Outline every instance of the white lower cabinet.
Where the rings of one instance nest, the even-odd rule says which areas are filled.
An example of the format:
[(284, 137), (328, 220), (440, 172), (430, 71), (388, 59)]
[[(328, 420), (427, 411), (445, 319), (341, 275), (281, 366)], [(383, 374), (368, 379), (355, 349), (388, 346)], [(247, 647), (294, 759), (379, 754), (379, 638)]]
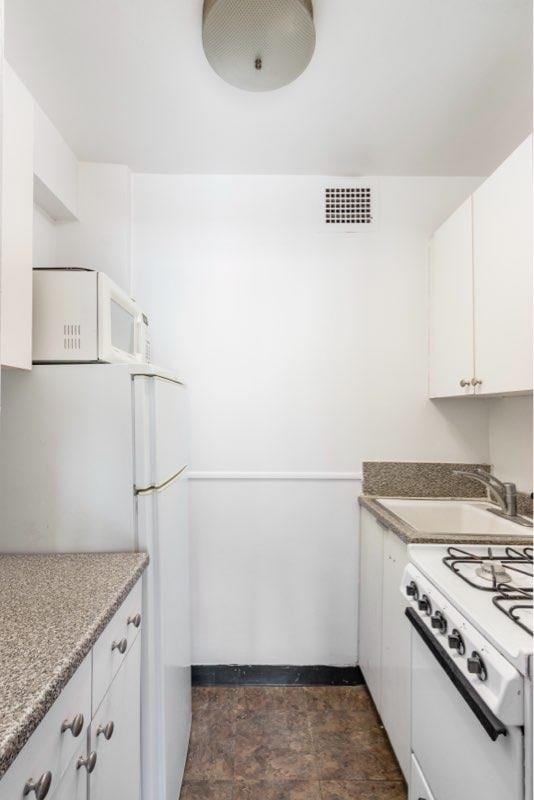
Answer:
[(51, 796), (51, 800), (86, 800), (88, 796), (88, 778), (87, 773), (84, 767), (80, 765), (80, 762), (87, 757), (87, 745), (84, 736), (84, 742), (75, 755), (69, 764), (62, 779), (56, 789)]
[[(140, 694), (141, 616), (139, 612), (141, 597), (141, 580), (129, 594), (95, 644), (0, 781), (0, 800), (23, 800), (38, 797), (54, 800), (139, 800), (141, 792), (140, 757)], [(102, 671), (102, 664), (107, 664), (101, 653), (103, 647), (120, 660), (114, 673)], [(92, 715), (90, 698), (95, 695), (95, 687), (103, 689), (103, 698)], [(109, 675), (107, 685), (103, 685), (102, 674)]]
[(359, 664), (406, 780), (410, 777), (410, 628), (404, 615), (405, 605), (400, 590), (402, 576), (407, 560), (407, 547), (396, 535), (383, 526), (366, 510), (362, 508), (360, 519), (360, 586), (359, 609)]
[(138, 800), (140, 793), (140, 638), (137, 637), (95, 714), (90, 727), (89, 750), (96, 753), (97, 759), (96, 766), (90, 777), (90, 800)]
[(26, 796), (32, 800), (45, 784), (49, 786), (46, 796), (52, 797), (70, 766), (74, 755), (81, 747), (86, 748), (87, 732), (91, 717), (91, 654), (88, 654), (12, 764), (0, 781), (0, 800), (23, 800), (25, 787), (36, 787), (33, 791), (29, 789)]
[(360, 584), (359, 607), (359, 664), (377, 709), (381, 712), (382, 678), (382, 593), (384, 530), (370, 513), (362, 508), (361, 515), (360, 540)]
[(406, 777), (410, 771), (410, 694), (411, 680), (410, 663), (411, 659), (410, 646), (410, 630), (409, 623), (405, 615), (405, 603), (400, 592), (401, 581), (407, 561), (407, 547), (395, 534), (388, 530), (384, 534), (383, 587), (382, 598), (383, 602), (382, 623), (382, 690), (381, 717), (402, 770)]
[(424, 776), (414, 756), (411, 757), (411, 767), (409, 785), (409, 800), (434, 800), (434, 796), (432, 794)]

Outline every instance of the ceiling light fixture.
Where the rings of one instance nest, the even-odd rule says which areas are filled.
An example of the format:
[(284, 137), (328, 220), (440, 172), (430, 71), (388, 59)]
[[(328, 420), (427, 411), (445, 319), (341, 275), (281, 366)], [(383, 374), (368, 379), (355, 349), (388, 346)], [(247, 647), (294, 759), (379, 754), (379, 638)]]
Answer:
[(266, 91), (279, 88), (293, 81), (305, 70), (313, 55), (316, 41), (312, 0), (204, 0), (203, 23), (203, 44), (207, 59), (217, 74), (233, 86), (250, 91)]

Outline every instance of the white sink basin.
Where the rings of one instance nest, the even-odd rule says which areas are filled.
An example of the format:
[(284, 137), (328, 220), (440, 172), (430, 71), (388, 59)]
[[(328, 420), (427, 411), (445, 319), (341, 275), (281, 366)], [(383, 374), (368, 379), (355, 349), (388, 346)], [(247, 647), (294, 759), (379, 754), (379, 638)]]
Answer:
[(381, 504), (415, 529), (426, 533), (469, 534), (497, 534), (516, 535), (524, 537), (531, 535), (532, 530), (494, 515), (487, 510), (491, 505), (487, 502), (443, 500), (377, 498)]

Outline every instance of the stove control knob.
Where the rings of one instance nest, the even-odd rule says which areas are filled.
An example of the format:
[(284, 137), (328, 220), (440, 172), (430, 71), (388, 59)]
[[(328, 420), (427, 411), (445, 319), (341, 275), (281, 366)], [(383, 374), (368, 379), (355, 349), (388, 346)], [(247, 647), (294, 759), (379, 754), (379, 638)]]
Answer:
[(412, 597), (416, 602), (419, 598), (419, 591), (417, 586), (415, 582), (411, 581), (409, 585), (406, 588), (406, 593), (408, 597)]
[(431, 624), (433, 629), (437, 629), (441, 634), (445, 634), (447, 631), (447, 621), (443, 615), (440, 611), (436, 611), (431, 619)]
[(432, 608), (431, 603), (429, 599), (426, 594), (423, 594), (421, 598), (418, 601), (418, 606), (419, 610), (425, 612), (430, 617), (432, 613)]
[(476, 674), (481, 681), (485, 681), (487, 678), (487, 671), (484, 663), (479, 653), (473, 650), (471, 657), (467, 658), (467, 665), (469, 673)]
[(463, 639), (461, 635), (457, 629), (453, 629), (451, 634), (448, 638), (448, 642), (449, 648), (456, 650), (459, 655), (465, 655), (465, 645)]

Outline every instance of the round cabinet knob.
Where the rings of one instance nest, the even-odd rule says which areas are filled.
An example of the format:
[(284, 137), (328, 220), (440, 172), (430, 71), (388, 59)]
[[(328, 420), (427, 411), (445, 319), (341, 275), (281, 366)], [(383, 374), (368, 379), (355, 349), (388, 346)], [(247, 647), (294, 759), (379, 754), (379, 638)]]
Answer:
[(92, 751), (87, 758), (79, 757), (76, 764), (76, 768), (79, 769), (84, 766), (90, 775), (94, 770), (96, 766), (97, 760), (97, 755), (95, 751)]
[(487, 678), (487, 671), (484, 663), (479, 653), (473, 650), (471, 657), (467, 658), (467, 665), (469, 673), (477, 675), (480, 680), (484, 682)]
[(429, 599), (426, 594), (423, 594), (421, 598), (418, 602), (418, 606), (419, 610), (425, 612), (429, 617), (432, 613), (432, 608), (431, 603)]
[(36, 800), (43, 800), (48, 794), (52, 780), (52, 773), (48, 771), (42, 774), (38, 780), (29, 779), (26, 783), (23, 790), (23, 796), (26, 796), (32, 792), (35, 793)]
[(132, 624), (135, 628), (139, 628), (141, 623), (141, 613), (137, 613), (133, 615), (128, 617), (127, 621), (127, 625), (128, 625)]
[(441, 634), (445, 634), (447, 630), (447, 621), (443, 615), (440, 611), (436, 611), (434, 615), (432, 616), (431, 620), (431, 624), (433, 629), (437, 629)]
[(114, 732), (114, 721), (110, 721), (105, 725), (99, 725), (96, 732), (97, 736), (102, 734), (106, 740), (110, 740)]
[(482, 380), (478, 379), (475, 377), (473, 377), (471, 381), (471, 385), (474, 387), (475, 387), (482, 384), (483, 382)]
[(459, 381), (461, 387), (463, 388), (467, 387), (471, 385), (471, 381), (467, 379), (461, 379), (460, 382)]
[(461, 635), (457, 629), (453, 629), (452, 633), (448, 638), (448, 644), (449, 648), (456, 650), (459, 655), (464, 655), (465, 651), (465, 645), (463, 639)]
[(126, 653), (128, 643), (126, 638), (124, 638), (119, 641), (113, 641), (111, 648), (112, 652), (116, 649), (122, 654)]
[(61, 726), (61, 733), (65, 733), (69, 729), (75, 738), (79, 736), (83, 730), (84, 724), (84, 718), (83, 714), (78, 714), (71, 720), (64, 720)]
[(407, 584), (406, 591), (407, 596), (412, 597), (416, 602), (419, 598), (419, 591), (417, 586), (415, 582), (413, 581), (412, 580), (408, 586)]

